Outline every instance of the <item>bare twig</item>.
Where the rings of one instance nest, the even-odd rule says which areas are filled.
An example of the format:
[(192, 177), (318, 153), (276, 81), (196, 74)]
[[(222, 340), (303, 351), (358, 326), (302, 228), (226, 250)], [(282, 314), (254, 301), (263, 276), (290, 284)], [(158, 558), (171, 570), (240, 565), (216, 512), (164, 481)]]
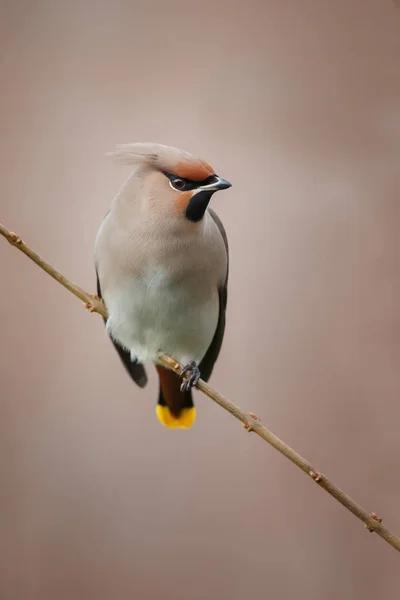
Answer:
[[(326, 491), (352, 513), (363, 522), (368, 530), (376, 533), (397, 550), (400, 551), (400, 538), (395, 535), (386, 527), (382, 523), (382, 519), (374, 513), (369, 513), (314, 467), (305, 459), (271, 432), (251, 413), (247, 413), (228, 399), (224, 397), (205, 382), (200, 379), (197, 385), (198, 389), (243, 423), (249, 431), (252, 431), (275, 448), (304, 472), (320, 487)], [(66, 278), (28, 246), (15, 234), (9, 231), (0, 222), (0, 233), (14, 246), (24, 253), (40, 267), (67, 289), (84, 302), (86, 307), (92, 312), (96, 312), (107, 318), (107, 313), (104, 303), (97, 296), (89, 294)], [(166, 354), (160, 353), (158, 357), (159, 362), (181, 376), (182, 365)]]
[(103, 316), (107, 317), (106, 309), (103, 301), (96, 296), (88, 293), (65, 277), (44, 259), (22, 241), (23, 240), (14, 233), (9, 231), (0, 222), (0, 234), (8, 240), (10, 244), (17, 248), (26, 255), (41, 268), (68, 290), (84, 302), (86, 308), (87, 308), (92, 312), (97, 312)]

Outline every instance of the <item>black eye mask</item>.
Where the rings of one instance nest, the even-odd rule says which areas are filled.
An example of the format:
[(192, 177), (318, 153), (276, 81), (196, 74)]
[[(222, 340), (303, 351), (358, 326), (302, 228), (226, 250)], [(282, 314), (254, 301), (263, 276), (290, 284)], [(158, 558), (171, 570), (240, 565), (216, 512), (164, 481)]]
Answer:
[(203, 186), (210, 185), (216, 181), (216, 176), (212, 175), (205, 179), (201, 181), (192, 181), (179, 176), (164, 172), (163, 174), (169, 179), (173, 187), (178, 191), (190, 191), (198, 188)]

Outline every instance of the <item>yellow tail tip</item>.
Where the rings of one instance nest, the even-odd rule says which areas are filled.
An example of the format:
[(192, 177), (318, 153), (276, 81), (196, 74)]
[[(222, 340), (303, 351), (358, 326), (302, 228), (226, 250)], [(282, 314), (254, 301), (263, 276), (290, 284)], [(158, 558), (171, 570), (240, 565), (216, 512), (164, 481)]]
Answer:
[(179, 416), (173, 415), (170, 410), (167, 406), (157, 405), (156, 409), (156, 413), (159, 420), (163, 425), (169, 428), (183, 428), (185, 429), (191, 427), (196, 417), (196, 411), (195, 407), (183, 408)]

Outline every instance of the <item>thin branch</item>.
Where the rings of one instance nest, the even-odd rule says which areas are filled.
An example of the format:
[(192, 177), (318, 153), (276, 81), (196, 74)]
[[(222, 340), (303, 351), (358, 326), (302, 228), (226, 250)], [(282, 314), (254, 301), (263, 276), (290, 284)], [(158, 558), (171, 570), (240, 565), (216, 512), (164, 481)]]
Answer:
[(26, 255), (42, 269), (73, 294), (84, 302), (86, 307), (92, 312), (97, 312), (102, 316), (107, 317), (107, 312), (103, 301), (96, 296), (88, 293), (65, 277), (37, 253), (23, 242), (15, 233), (9, 231), (0, 222), (0, 234), (6, 238), (9, 242), (12, 245), (18, 249)]
[[(382, 523), (382, 519), (374, 513), (369, 513), (326, 477), (315, 468), (305, 459), (271, 432), (251, 413), (247, 413), (222, 395), (202, 380), (198, 381), (197, 388), (244, 424), (247, 430), (255, 433), (291, 461), (304, 472), (320, 487), (326, 491), (365, 524), (366, 529), (376, 533), (397, 550), (400, 551), (400, 538), (395, 535), (386, 527)], [(57, 281), (85, 303), (86, 308), (107, 318), (107, 312), (103, 301), (96, 296), (89, 294), (65, 277), (24, 243), (17, 235), (9, 231), (0, 223), (0, 232), (12, 245), (20, 250)], [(182, 365), (166, 354), (160, 353), (158, 357), (159, 362), (181, 376)]]

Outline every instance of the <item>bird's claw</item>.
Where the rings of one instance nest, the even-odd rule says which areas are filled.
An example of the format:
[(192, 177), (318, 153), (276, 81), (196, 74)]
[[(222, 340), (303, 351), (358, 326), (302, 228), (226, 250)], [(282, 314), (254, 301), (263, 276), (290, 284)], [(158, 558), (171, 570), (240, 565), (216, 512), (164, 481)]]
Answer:
[[(243, 427), (249, 432), (253, 431), (253, 427), (251, 423), (243, 423)], [(249, 412), (249, 416), (253, 419), (257, 421), (260, 421), (260, 418), (253, 413), (251, 412)]]
[(200, 370), (194, 361), (182, 368), (181, 374), (182, 378), (187, 372), (188, 374), (187, 378), (183, 379), (182, 383), (180, 388), (181, 392), (186, 392), (191, 390), (191, 388), (196, 386), (201, 376)]

